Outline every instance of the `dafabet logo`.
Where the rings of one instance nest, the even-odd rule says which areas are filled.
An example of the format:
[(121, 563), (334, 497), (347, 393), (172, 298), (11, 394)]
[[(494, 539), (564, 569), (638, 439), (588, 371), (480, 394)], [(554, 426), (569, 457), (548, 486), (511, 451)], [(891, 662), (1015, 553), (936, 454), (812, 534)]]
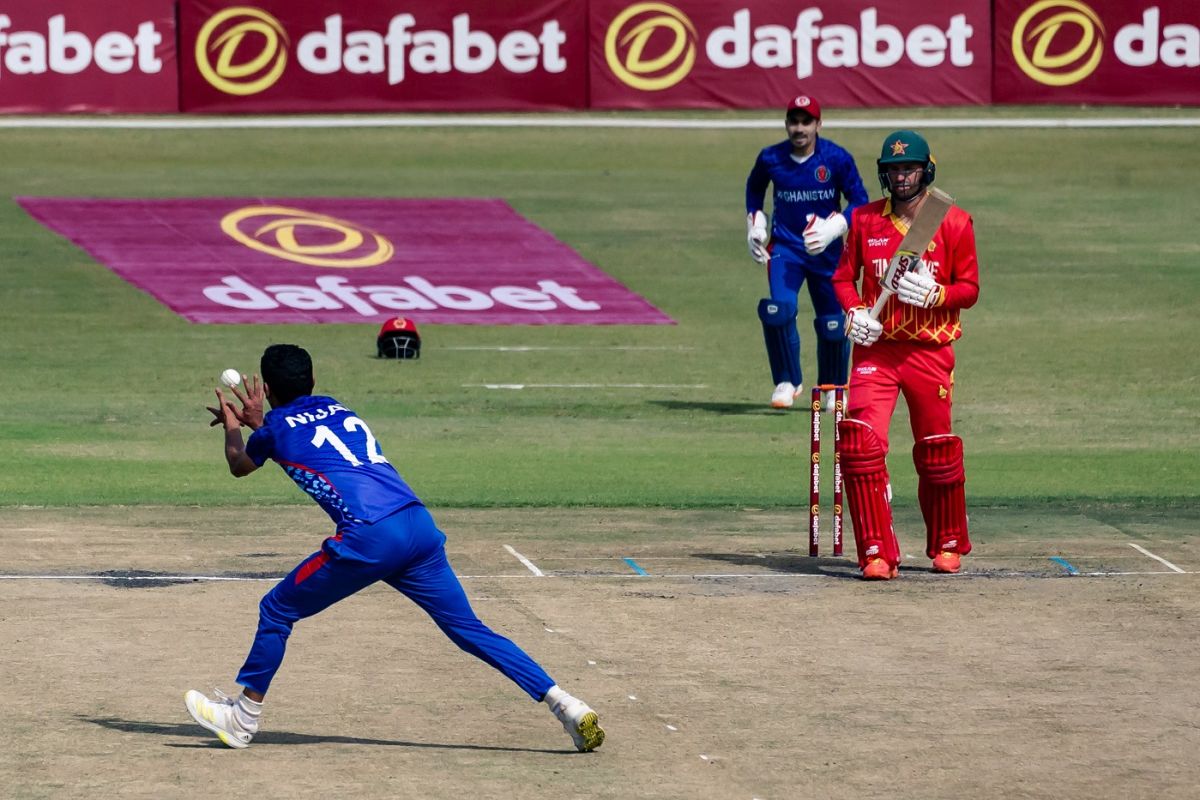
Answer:
[(281, 23), (273, 16), (258, 8), (238, 6), (222, 10), (211, 17), (202, 27), (197, 36), (194, 50), (197, 67), (207, 82), (215, 88), (227, 94), (246, 96), (262, 92), (278, 81), (287, 65), (288, 37)]
[[(676, 7), (661, 2), (643, 2), (629, 6), (614, 18), (607, 31), (604, 43), (605, 60), (613, 74), (630, 87), (645, 91), (655, 91), (669, 88), (684, 79), (693, 68), (696, 59), (697, 31), (691, 20)], [(649, 47), (656, 38), (666, 44), (656, 49)]]
[(375, 266), (388, 261), (394, 253), (394, 247), (386, 237), (350, 222), (326, 215), (283, 206), (255, 205), (240, 208), (225, 215), (220, 222), (221, 230), (236, 241), (254, 250), (283, 259), (313, 266), (339, 268), (355, 268)]
[[(1012, 54), (1019, 68), (1032, 80), (1045, 85), (1058, 87), (1076, 84), (1093, 74), (1101, 64), (1105, 55), (1108, 31), (1099, 13), (1090, 5), (1080, 0), (1038, 0), (1027, 7), (1016, 19), (1011, 38)], [(1128, 67), (1149, 67), (1159, 65), (1175, 68), (1194, 68), (1200, 65), (1200, 28), (1190, 23), (1164, 23), (1162, 11), (1156, 5), (1143, 9), (1140, 21), (1123, 25), (1112, 35), (1111, 52), (1116, 61)]]
[(855, 69), (861, 66), (884, 69), (905, 62), (927, 70), (947, 65), (966, 69), (975, 62), (970, 43), (976, 32), (965, 13), (951, 15), (943, 25), (904, 19), (904, 27), (881, 21), (877, 8), (865, 7), (853, 18), (847, 18), (845, 10), (828, 3), (838, 18), (827, 23), (824, 9), (812, 5), (789, 17), (781, 17), (774, 11), (745, 8), (733, 11), (726, 24), (712, 25), (718, 20), (711, 14), (702, 20), (711, 29), (699, 32), (696, 23), (677, 7), (661, 2), (635, 2), (618, 13), (607, 26), (604, 42), (604, 57), (610, 72), (625, 85), (641, 91), (660, 91), (681, 83), (694, 69), (737, 70), (751, 66), (761, 70), (790, 69), (801, 80), (821, 70)]
[(1099, 17), (1091, 7), (1076, 0), (1041, 0), (1033, 4), (1018, 17), (1012, 33), (1012, 49), (1015, 60), (1024, 73), (1034, 80), (1050, 86), (1064, 86), (1076, 83), (1090, 75), (1099, 64), (1104, 50), (1104, 27)]
[(551, 74), (565, 72), (567, 65), (561, 50), (567, 37), (557, 19), (543, 20), (539, 31), (508, 29), (496, 35), (475, 25), (467, 12), (452, 17), (448, 29), (419, 26), (415, 14), (394, 14), (378, 28), (354, 28), (339, 12), (323, 17), (320, 28), (298, 23), (280, 11), (282, 19), (258, 7), (236, 6), (219, 11), (205, 21), (198, 32), (193, 49), (197, 69), (209, 84), (225, 94), (248, 96), (263, 92), (279, 81), (287, 68), (313, 75), (385, 75), (389, 86), (401, 83), (410, 75), (458, 73), (469, 75), (483, 73), (498, 68), (514, 74), (525, 74), (539, 70)]

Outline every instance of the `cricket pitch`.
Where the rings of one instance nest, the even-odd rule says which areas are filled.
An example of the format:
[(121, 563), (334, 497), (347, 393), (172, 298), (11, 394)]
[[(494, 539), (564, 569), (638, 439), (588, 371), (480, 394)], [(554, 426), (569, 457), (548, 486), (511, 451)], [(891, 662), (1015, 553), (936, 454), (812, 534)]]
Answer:
[(1048, 519), (1037, 511), (973, 510), (975, 550), (956, 577), (930, 574), (916, 517), (898, 516), (903, 552), (914, 556), (896, 581), (876, 585), (857, 580), (852, 559), (808, 559), (803, 511), (524, 509), (434, 511), (454, 564), (481, 619), (528, 651), (558, 682), (596, 708), (609, 737), (599, 752), (579, 755), (552, 716), (491, 668), (456, 649), (414, 605), (380, 584), (297, 626), (267, 702), (260, 734), (247, 751), (229, 751), (191, 721), (181, 702), (186, 689), (229, 689), (254, 633), (259, 597), (329, 533), (326, 518), (307, 506), (264, 509), (140, 508), (0, 509), (0, 532), (6, 555), (0, 582), (0, 638), (4, 643), (5, 746), (0, 752), (0, 785), (10, 798), (192, 798), (211, 794), (272, 797), (567, 798), (921, 798), (1193, 798), (1200, 712), (1194, 681), (1200, 641), (1191, 631), (1200, 608), (1200, 552), (1169, 525), (1120, 526), (1085, 514)]

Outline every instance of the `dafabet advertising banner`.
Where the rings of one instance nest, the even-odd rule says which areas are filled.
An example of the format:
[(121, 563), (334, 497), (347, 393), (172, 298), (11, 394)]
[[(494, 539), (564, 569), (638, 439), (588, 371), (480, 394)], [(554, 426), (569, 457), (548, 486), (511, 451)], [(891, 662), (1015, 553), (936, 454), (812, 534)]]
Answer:
[(0, 0), (0, 113), (107, 112), (301, 113), (395, 111), (519, 111), (605, 109), (775, 109), (801, 91), (818, 97), (827, 108), (1059, 103), (1200, 106), (1200, 0), (755, 0), (181, 0)]
[(172, 0), (122, 0), (118, 3), (82, 2), (75, 0), (3, 0), (0, 4), (0, 112), (173, 112), (178, 110), (178, 73), (175, 58), (176, 29), (175, 4)]
[(1145, 104), (1200, 103), (1200, 2), (1196, 0), (995, 0), (995, 22), (996, 26), (994, 103), (1140, 103)]
[(707, 107), (759, 108), (780, 106), (800, 90), (817, 95), (825, 105), (838, 106), (987, 103), (991, 97), (991, 0), (822, 0), (798, 3), (787, 0), (692, 0), (671, 3), (654, 0), (590, 0), (591, 105), (602, 108)]
[[(401, 314), (418, 322), (496, 325), (674, 324), (672, 319), (498, 198), (125, 198), (17, 197), (17, 202), (37, 221), (78, 245), (124, 280), (142, 290), (179, 315), (195, 323), (378, 323)], [(430, 230), (455, 230), (455, 236), (430, 236)]]
[(362, 0), (352, 3), (283, 0), (181, 0), (180, 31), (182, 110), (187, 111), (291, 111), (561, 109), (585, 107), (587, 101), (585, 32), (587, 0), (386, 0)]

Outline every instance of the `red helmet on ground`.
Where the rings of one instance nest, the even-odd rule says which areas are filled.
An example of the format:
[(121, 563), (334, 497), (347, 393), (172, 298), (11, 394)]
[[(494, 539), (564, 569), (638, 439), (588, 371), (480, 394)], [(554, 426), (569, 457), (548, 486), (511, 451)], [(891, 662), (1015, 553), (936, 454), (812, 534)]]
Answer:
[(414, 322), (410, 319), (402, 317), (395, 317), (382, 324), (377, 339), (377, 356), (383, 358), (408, 359), (420, 358), (421, 339)]

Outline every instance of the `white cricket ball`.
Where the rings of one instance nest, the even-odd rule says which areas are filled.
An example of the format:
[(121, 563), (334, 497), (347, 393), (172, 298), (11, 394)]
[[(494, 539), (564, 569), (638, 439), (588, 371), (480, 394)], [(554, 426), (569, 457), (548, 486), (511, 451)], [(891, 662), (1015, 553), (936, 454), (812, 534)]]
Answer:
[(220, 377), (221, 383), (230, 388), (237, 386), (241, 383), (241, 374), (236, 370), (231, 368), (223, 371)]

